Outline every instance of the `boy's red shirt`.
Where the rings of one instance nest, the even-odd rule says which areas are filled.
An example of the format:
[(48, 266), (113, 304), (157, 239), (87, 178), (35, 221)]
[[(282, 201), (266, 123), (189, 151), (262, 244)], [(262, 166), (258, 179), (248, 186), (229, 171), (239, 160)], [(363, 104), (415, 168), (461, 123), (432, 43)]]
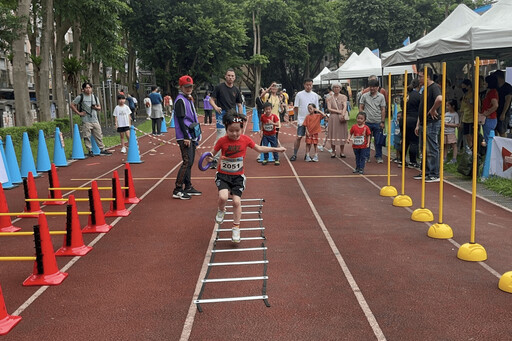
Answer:
[(274, 122), (276, 123), (279, 122), (279, 118), (274, 114), (272, 114), (268, 116), (266, 114), (262, 114), (260, 119), (262, 124), (262, 128), (263, 134), (268, 136), (277, 134), (276, 133), (276, 126), (271, 123)]
[(232, 140), (226, 135), (218, 140), (214, 147), (214, 152), (221, 151), (222, 156), (218, 164), (218, 172), (221, 173), (231, 175), (244, 175), (243, 160), (246, 154), (247, 147), (251, 148), (255, 148), (255, 142), (248, 136), (242, 134), (238, 140)]
[(303, 123), (304, 126), (308, 129), (308, 133), (311, 135), (316, 134), (321, 132), (321, 127), (320, 123), (324, 115), (316, 113), (315, 114), (311, 114), (307, 115)]

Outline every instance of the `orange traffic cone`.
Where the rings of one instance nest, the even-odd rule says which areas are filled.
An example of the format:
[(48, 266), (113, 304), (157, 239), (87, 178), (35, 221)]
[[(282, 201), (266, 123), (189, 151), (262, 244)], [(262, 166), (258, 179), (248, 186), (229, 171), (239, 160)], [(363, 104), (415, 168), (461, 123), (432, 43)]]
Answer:
[(124, 180), (125, 186), (129, 188), (125, 189), (125, 199), (124, 203), (127, 204), (136, 204), (140, 202), (141, 200), (136, 196), (135, 191), (130, 165), (129, 163), (125, 163), (125, 176)]
[(36, 254), (36, 260), (34, 264), (33, 274), (26, 279), (23, 283), (23, 286), (59, 285), (67, 278), (68, 274), (59, 271), (57, 264), (53, 246), (50, 235), (45, 214), (39, 214), (38, 221), (38, 225), (34, 225), (34, 235)]
[(100, 198), (98, 187), (96, 181), (92, 181), (91, 185), (91, 189), (89, 189), (89, 201), (91, 214), (89, 217), (88, 224), (83, 228), (82, 233), (108, 233), (113, 226), (106, 224), (102, 204)]
[[(0, 216), (0, 232), (15, 232), (20, 230), (20, 228), (12, 225), (11, 217), (7, 216)], [(7, 204), (4, 192), (2, 186), (0, 186), (0, 213), (9, 213)]]
[[(32, 172), (29, 171), (27, 177), (28, 178), (23, 179), (24, 191), (26, 199), (37, 199), (38, 197), (37, 191), (34, 178)], [(41, 209), (38, 201), (30, 202), (26, 201), (26, 204), (24, 212), (31, 213), (45, 213)], [(31, 216), (20, 216), (23, 217), (34, 218), (38, 218), (38, 214)]]
[(124, 197), (120, 184), (119, 177), (117, 171), (114, 171), (112, 181), (112, 196), (115, 200), (111, 202), (110, 209), (105, 215), (107, 217), (124, 217), (128, 216), (131, 212), (125, 208)]
[[(61, 186), (60, 185), (57, 172), (56, 167), (54, 163), (53, 164), (52, 162), (50, 171), (48, 171), (49, 183), (49, 187), (52, 188), (58, 188)], [(48, 198), (55, 199), (63, 199), (62, 193), (60, 189), (56, 189), (58, 190), (49, 190)], [(62, 205), (66, 204), (66, 200), (62, 200), (64, 201), (53, 201), (43, 202), (44, 205)]]
[(83, 256), (92, 250), (92, 247), (84, 245), (79, 219), (78, 213), (75, 200), (74, 195), (70, 195), (68, 200), (66, 222), (66, 229), (67, 233), (64, 237), (63, 246), (54, 254), (57, 256)]
[(6, 308), (1, 287), (0, 288), (0, 337), (1, 335), (5, 335), (18, 323), (19, 323), (22, 318), (23, 317), (9, 315)]

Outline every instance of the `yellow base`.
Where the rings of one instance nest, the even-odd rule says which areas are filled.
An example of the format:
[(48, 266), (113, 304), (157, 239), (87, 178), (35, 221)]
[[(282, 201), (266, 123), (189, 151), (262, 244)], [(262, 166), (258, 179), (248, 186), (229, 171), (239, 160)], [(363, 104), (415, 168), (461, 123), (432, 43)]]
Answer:
[(381, 196), (386, 197), (392, 197), (397, 196), (398, 193), (395, 187), (391, 186), (385, 186), (381, 189), (380, 194)]
[(396, 196), (393, 201), (393, 206), (402, 207), (411, 207), (413, 204), (412, 200), (409, 196), (405, 195), (398, 195), (400, 196)]
[(468, 243), (461, 245), (457, 253), (457, 257), (462, 260), (475, 262), (484, 261), (487, 259), (487, 254), (485, 249), (482, 245), (475, 243)]
[(512, 293), (512, 271), (509, 271), (502, 275), (502, 276), (499, 281), (499, 285), (498, 285), (500, 290), (510, 293)]
[(431, 225), (428, 231), (428, 236), (435, 239), (449, 239), (453, 237), (453, 232), (450, 226), (446, 224), (441, 223), (437, 223), (432, 225)]
[(411, 216), (412, 221), (423, 222), (429, 222), (434, 220), (434, 218), (433, 214), (429, 209), (423, 208), (419, 208), (415, 210), (414, 210)]

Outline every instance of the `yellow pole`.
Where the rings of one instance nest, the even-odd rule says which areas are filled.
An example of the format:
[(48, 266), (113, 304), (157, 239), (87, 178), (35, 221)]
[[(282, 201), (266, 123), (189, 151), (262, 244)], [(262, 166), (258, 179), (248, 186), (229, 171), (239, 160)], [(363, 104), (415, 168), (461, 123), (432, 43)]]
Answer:
[(472, 196), (471, 221), (470, 242), (462, 245), (461, 246), (458, 251), (457, 256), (460, 259), (468, 261), (483, 261), (487, 259), (487, 254), (485, 249), (482, 245), (475, 243), (475, 231), (476, 209), (476, 191), (477, 169), (478, 133), (478, 128), (479, 88), (479, 76), (480, 58), (476, 57), (474, 68), (475, 66), (474, 83), (474, 100), (473, 145), (473, 163)]
[[(0, 237), (15, 236), (31, 236), (35, 233), (33, 232), (0, 232)], [(65, 231), (49, 231), (49, 234), (52, 235), (65, 235), (68, 233)]]
[(35, 261), (36, 259), (36, 257), (32, 256), (28, 257), (0, 257), (0, 261)]
[[(387, 185), (382, 188), (379, 195), (386, 197), (392, 197), (397, 196), (397, 189), (390, 185), (391, 173), (390, 175), (391, 169), (391, 148), (390, 144), (391, 138), (391, 104), (392, 106), (391, 99), (391, 73), (389, 73), (388, 78), (388, 124), (387, 149), (388, 158), (387, 167)], [(384, 134), (384, 128), (383, 131)]]

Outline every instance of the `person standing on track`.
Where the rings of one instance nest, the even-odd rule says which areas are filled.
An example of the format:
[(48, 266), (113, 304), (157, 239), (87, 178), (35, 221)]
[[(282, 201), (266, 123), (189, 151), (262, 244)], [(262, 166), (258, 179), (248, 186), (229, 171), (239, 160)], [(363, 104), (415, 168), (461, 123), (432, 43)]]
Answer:
[(357, 123), (351, 127), (350, 132), (350, 136), (349, 141), (352, 141), (353, 145), (353, 150), (355, 155), (356, 161), (356, 167), (352, 173), (359, 174), (364, 174), (364, 170), (366, 159), (366, 149), (369, 148), (370, 143), (371, 131), (369, 127), (365, 124), (366, 120), (366, 115), (362, 110), (357, 114), (356, 121)]
[[(382, 154), (382, 149), (383, 145), (380, 141), (385, 126), (386, 110), (386, 100), (384, 96), (379, 90), (379, 83), (377, 79), (370, 79), (368, 82), (369, 88), (369, 92), (364, 93), (360, 98), (359, 109), (360, 111), (364, 111), (367, 115), (367, 119), (366, 124), (370, 129), (374, 138), (376, 163), (383, 163)], [(370, 163), (370, 147), (366, 151), (366, 161)]]
[[(214, 221), (219, 225), (223, 223), (224, 219), (226, 202), (230, 193), (232, 195), (233, 203), (233, 217), (232, 242), (236, 243), (240, 243), (241, 196), (245, 188), (246, 179), (244, 173), (244, 160), (246, 153), (247, 147), (254, 149), (257, 153), (280, 152), (287, 150), (283, 147), (273, 147), (261, 146), (255, 143), (249, 136), (242, 134), (244, 122), (246, 121), (246, 117), (241, 113), (225, 114), (223, 120), (223, 124), (226, 128), (226, 135), (217, 141), (211, 154), (214, 155), (220, 151), (222, 155), (218, 167), (215, 182), (219, 191), (218, 204), (218, 210)], [(214, 157), (210, 156), (207, 161), (212, 162)]]
[(297, 129), (297, 136), (296, 140), (294, 144), (294, 149), (293, 154), (290, 158), (290, 161), (295, 161), (297, 158), (297, 153), (300, 147), (300, 143), (306, 132), (305, 126), (303, 126), (304, 120), (309, 113), (308, 109), (308, 105), (312, 103), (318, 108), (319, 106), (319, 99), (317, 94), (312, 91), (313, 85), (313, 80), (309, 78), (304, 80), (303, 87), (304, 85), (304, 89), (296, 94), (294, 102), (294, 116), (297, 117), (298, 126)]
[[(266, 146), (277, 147), (278, 145), (277, 133), (276, 128), (279, 127), (279, 117), (272, 113), (272, 104), (268, 102), (263, 104), (264, 112), (261, 116), (260, 121), (260, 127), (261, 145)], [(273, 153), (274, 159), (274, 166), (280, 166), (279, 156), (280, 155), (276, 152)], [(264, 153), (262, 162), (261, 165), (268, 165), (269, 153)]]
[(198, 118), (192, 95), (193, 88), (193, 78), (187, 75), (183, 75), (179, 80), (180, 93), (175, 100), (175, 109), (174, 118), (176, 139), (179, 146), (183, 162), (176, 177), (175, 188), (172, 195), (174, 199), (188, 200), (193, 196), (199, 196), (203, 194), (193, 187), (191, 181), (191, 169), (194, 162), (195, 153), (197, 144), (200, 138), (192, 127), (198, 124)]
[(115, 123), (116, 131), (119, 132), (120, 136), (121, 149), (121, 153), (126, 153), (126, 149), (124, 140), (125, 136), (128, 143), (129, 142), (130, 134), (130, 127), (132, 123), (131, 114), (132, 113), (129, 107), (125, 105), (126, 99), (125, 95), (117, 95), (118, 104), (115, 108), (113, 114), (115, 118)]
[(160, 93), (158, 92), (159, 88), (155, 86), (151, 87), (152, 92), (148, 95), (151, 101), (151, 108), (152, 130), (152, 134), (157, 136), (162, 135), (161, 130), (161, 125), (163, 118), (163, 106), (162, 108), (163, 99)]

